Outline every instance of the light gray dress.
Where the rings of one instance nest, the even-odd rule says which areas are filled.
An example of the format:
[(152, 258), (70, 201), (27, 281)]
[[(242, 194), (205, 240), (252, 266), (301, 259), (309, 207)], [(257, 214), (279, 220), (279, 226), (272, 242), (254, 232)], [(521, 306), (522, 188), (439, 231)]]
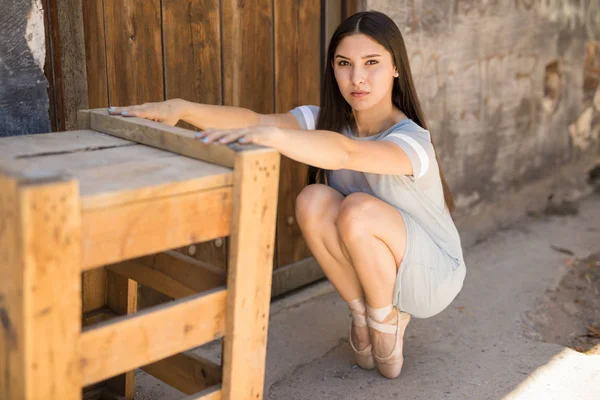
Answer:
[[(405, 254), (399, 268), (395, 283), (392, 304), (399, 309), (419, 318), (426, 318), (437, 314), (446, 308), (454, 299), (462, 288), (466, 273), (466, 269), (459, 234), (449, 212), (445, 206), (442, 186), (434, 148), (431, 142), (430, 133), (408, 118), (397, 123), (385, 131), (373, 136), (357, 137), (348, 131), (344, 132), (346, 136), (356, 140), (387, 140), (395, 143), (403, 149), (410, 159), (414, 176), (374, 174), (341, 169), (327, 172), (328, 185), (346, 196), (352, 193), (361, 192), (374, 196), (397, 208), (404, 219), (407, 232), (407, 240)], [(319, 108), (315, 106), (301, 106), (291, 110), (303, 129), (315, 129)]]

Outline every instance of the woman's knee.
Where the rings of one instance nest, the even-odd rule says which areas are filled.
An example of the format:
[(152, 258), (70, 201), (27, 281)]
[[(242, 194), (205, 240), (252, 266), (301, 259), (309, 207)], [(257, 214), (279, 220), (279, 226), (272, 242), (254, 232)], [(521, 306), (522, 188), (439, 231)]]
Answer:
[(360, 240), (369, 230), (370, 223), (376, 211), (374, 209), (376, 205), (373, 197), (363, 193), (355, 193), (346, 197), (342, 202), (339, 214), (336, 221), (336, 225), (342, 239), (346, 242), (351, 242), (355, 240)]
[(325, 185), (319, 184), (313, 184), (305, 187), (296, 198), (295, 214), (299, 225), (304, 228), (309, 228), (318, 226), (324, 217), (328, 214), (338, 209), (343, 197), (340, 193)]

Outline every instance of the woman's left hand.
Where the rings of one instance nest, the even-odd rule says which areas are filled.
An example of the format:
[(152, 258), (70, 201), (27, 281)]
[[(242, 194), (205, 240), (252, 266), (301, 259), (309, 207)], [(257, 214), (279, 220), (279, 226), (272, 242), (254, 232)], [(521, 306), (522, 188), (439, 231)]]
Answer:
[(225, 144), (236, 142), (244, 144), (255, 144), (269, 146), (270, 140), (279, 130), (279, 128), (270, 126), (254, 126), (254, 127), (230, 130), (220, 130), (210, 129), (199, 132), (196, 135), (196, 139), (202, 139), (202, 142), (208, 144), (210, 143)]

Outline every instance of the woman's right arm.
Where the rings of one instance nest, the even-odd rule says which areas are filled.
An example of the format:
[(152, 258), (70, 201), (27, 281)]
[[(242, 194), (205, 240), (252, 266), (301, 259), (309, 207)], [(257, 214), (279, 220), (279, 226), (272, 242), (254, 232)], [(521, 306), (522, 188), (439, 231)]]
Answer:
[(162, 102), (148, 103), (134, 106), (109, 108), (109, 113), (115, 115), (121, 114), (126, 117), (140, 117), (164, 123), (170, 125), (174, 125), (180, 120), (187, 122), (203, 130), (208, 129), (234, 129), (262, 125), (274, 126), (284, 129), (300, 129), (300, 125), (292, 113), (288, 112), (283, 114), (260, 114), (246, 108), (238, 107), (195, 103), (181, 99), (173, 99)]

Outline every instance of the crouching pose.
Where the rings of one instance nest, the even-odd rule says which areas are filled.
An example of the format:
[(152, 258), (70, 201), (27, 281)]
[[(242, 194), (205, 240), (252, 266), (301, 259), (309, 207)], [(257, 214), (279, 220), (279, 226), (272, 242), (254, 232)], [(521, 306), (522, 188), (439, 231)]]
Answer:
[(254, 143), (278, 149), (281, 154), (310, 166), (307, 185), (296, 199), (297, 220), (310, 250), (335, 288), (346, 302), (353, 316), (349, 339), (358, 365), (365, 369), (377, 368), (384, 377), (395, 378), (400, 374), (403, 362), (403, 336), (411, 317), (426, 318), (438, 314), (450, 304), (462, 288), (466, 272), (460, 238), (451, 216), (453, 201), (443, 176), (415, 89), (403, 39), (397, 26), (390, 18), (380, 12), (361, 12), (344, 20), (332, 36), (327, 53), (320, 107), (308, 105), (298, 107), (287, 113), (263, 115), (242, 108), (191, 103), (180, 99), (128, 107), (110, 108), (110, 113), (146, 118), (173, 125), (181, 119), (202, 128), (197, 138), (206, 143)]

